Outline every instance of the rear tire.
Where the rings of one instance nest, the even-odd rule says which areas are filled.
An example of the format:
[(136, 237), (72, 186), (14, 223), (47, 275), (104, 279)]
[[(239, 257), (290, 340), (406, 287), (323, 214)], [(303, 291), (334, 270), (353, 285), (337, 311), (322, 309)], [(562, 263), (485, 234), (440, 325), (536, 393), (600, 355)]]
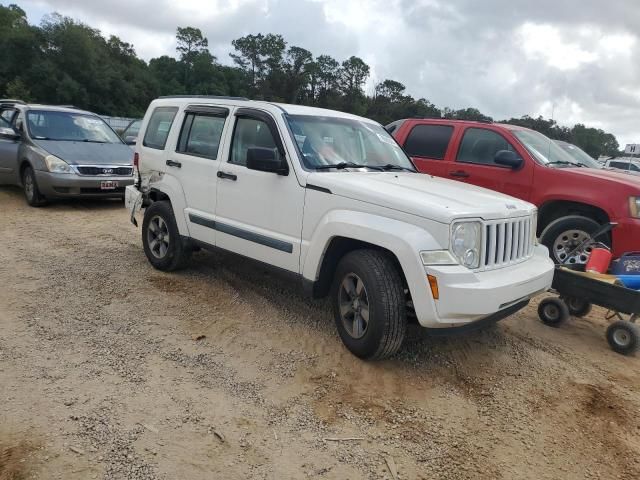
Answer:
[(576, 298), (565, 298), (563, 299), (567, 306), (571, 315), (578, 318), (582, 318), (590, 313), (592, 309), (592, 304), (588, 301)]
[[(577, 215), (570, 215), (558, 219), (550, 223), (543, 231), (540, 238), (540, 242), (548, 248), (550, 256), (556, 264), (586, 264), (591, 251), (589, 247), (584, 251), (576, 253), (569, 258), (568, 255), (584, 240), (600, 228), (600, 224), (591, 218)], [(608, 236), (602, 236), (594, 241), (605, 243), (610, 247), (610, 242)]]
[(164, 271), (173, 271), (185, 267), (191, 257), (191, 250), (185, 246), (178, 229), (170, 202), (166, 201), (158, 201), (152, 203), (145, 211), (142, 228), (142, 240), (145, 253), (149, 261), (154, 268)]
[(39, 190), (34, 170), (31, 166), (27, 166), (23, 169), (22, 176), (22, 183), (26, 201), (31, 207), (39, 207), (46, 204), (46, 200)]
[(377, 360), (389, 357), (399, 350), (405, 337), (407, 325), (406, 302), (402, 279), (395, 262), (387, 253), (375, 250), (357, 250), (349, 253), (340, 260), (334, 278), (331, 295), (336, 325), (340, 336), (346, 348), (359, 358)]
[(625, 355), (629, 355), (637, 352), (640, 348), (640, 328), (638, 325), (628, 322), (619, 320), (613, 323), (607, 328), (606, 335), (607, 340), (611, 348), (616, 352)]
[(547, 325), (556, 328), (569, 319), (570, 315), (569, 310), (565, 302), (558, 298), (554, 297), (550, 297), (542, 300), (539, 305), (538, 310), (538, 314), (541, 321)]

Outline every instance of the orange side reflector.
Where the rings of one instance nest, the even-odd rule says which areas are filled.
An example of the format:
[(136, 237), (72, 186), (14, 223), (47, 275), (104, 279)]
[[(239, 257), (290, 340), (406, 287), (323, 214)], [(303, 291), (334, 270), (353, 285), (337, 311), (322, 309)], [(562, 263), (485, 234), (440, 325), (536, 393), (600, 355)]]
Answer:
[(435, 276), (431, 275), (427, 275), (432, 295), (435, 301), (439, 299), (439, 291), (437, 279)]

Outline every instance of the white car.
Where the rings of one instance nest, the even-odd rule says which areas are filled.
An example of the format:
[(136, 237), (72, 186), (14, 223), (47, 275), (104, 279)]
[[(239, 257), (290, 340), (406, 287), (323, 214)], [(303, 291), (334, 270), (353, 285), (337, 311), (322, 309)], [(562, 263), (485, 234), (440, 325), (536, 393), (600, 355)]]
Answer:
[(614, 158), (607, 160), (605, 164), (605, 168), (609, 168), (623, 171), (635, 174), (640, 176), (640, 158), (628, 158), (622, 157), (620, 158)]
[(536, 208), (532, 204), (488, 190), (418, 173), (410, 160), (383, 127), (374, 121), (331, 110), (221, 97), (163, 97), (152, 102), (144, 118), (135, 149), (140, 180), (125, 193), (132, 222), (141, 206), (146, 206), (142, 227), (142, 241), (148, 261), (159, 270), (173, 270), (185, 265), (194, 247), (226, 250), (294, 274), (314, 298), (330, 295), (339, 334), (347, 348), (360, 358), (379, 359), (397, 352), (403, 341), (410, 317), (437, 334), (485, 325), (508, 316), (526, 306), (531, 297), (550, 288), (554, 268), (546, 248), (536, 243)]

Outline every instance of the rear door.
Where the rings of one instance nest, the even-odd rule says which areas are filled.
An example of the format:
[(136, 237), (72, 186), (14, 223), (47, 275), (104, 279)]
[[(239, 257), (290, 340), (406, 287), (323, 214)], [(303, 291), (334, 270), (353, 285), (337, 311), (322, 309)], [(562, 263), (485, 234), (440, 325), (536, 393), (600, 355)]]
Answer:
[[(448, 174), (450, 178), (504, 193), (525, 200), (530, 198), (533, 179), (533, 167), (532, 163), (521, 149), (517, 148), (499, 131), (487, 128), (472, 126), (474, 127), (466, 127), (462, 133), (455, 153), (454, 162), (449, 162), (450, 168)], [(502, 150), (509, 150), (515, 152), (524, 159), (522, 167), (516, 170), (496, 164), (494, 160), (495, 154)]]
[[(291, 164), (291, 152), (286, 151), (275, 119), (268, 112), (251, 108), (240, 108), (235, 111), (232, 137), (228, 157), (221, 162), (218, 177), (216, 215), (217, 245), (222, 248), (294, 272), (299, 272), (299, 261), (305, 189), (299, 184)], [(278, 155), (284, 155), (289, 164), (289, 175), (279, 175), (274, 173), (250, 170), (246, 166), (247, 150), (253, 147), (274, 149)]]
[(217, 174), (221, 155), (224, 150), (224, 131), (229, 113), (229, 107), (213, 105), (189, 105), (176, 120), (180, 126), (176, 143), (168, 149), (166, 161), (167, 168), (166, 174), (175, 178), (182, 187), (186, 201), (184, 213), (191, 237), (212, 245), (216, 245), (216, 231), (213, 227), (215, 218)]
[(454, 134), (454, 127), (450, 125), (432, 124), (410, 124), (409, 129), (403, 144), (405, 151), (409, 155), (420, 172), (442, 177), (447, 176), (447, 166), (448, 162), (445, 159)]

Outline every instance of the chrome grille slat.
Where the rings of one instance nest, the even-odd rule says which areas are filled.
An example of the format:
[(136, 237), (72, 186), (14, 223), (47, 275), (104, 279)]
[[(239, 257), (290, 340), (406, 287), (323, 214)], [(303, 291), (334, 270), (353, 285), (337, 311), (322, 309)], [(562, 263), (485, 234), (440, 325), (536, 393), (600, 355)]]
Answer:
[(532, 240), (532, 227), (533, 217), (517, 217), (519, 218), (488, 221), (484, 222), (484, 232), (485, 236), (481, 250), (481, 264), (479, 270), (493, 270), (524, 261), (533, 254), (534, 246)]
[(133, 173), (133, 167), (125, 166), (109, 166), (87, 165), (81, 165), (75, 167), (79, 175), (92, 176), (131, 176)]

